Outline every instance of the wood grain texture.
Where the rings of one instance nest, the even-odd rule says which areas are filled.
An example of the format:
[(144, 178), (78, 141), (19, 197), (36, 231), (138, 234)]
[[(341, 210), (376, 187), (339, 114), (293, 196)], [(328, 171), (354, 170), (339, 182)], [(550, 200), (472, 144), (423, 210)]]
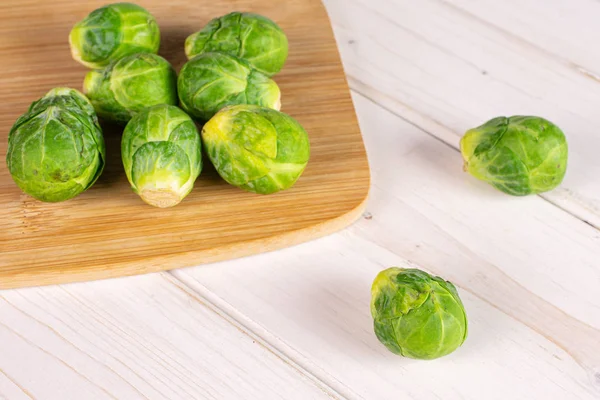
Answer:
[[(216, 264), (132, 278), (0, 292), (0, 379), (0, 399), (111, 398), (137, 399), (131, 385), (148, 398), (301, 399), (320, 398), (312, 383), (335, 398), (355, 399), (479, 400), (600, 399), (600, 230), (593, 199), (599, 199), (595, 145), (598, 141), (595, 106), (598, 87), (592, 71), (600, 71), (599, 54), (593, 47), (600, 15), (599, 0), (418, 0), (325, 0), (355, 95), (356, 108), (372, 165), (373, 187), (367, 210), (359, 222), (343, 232), (290, 249)], [(574, 138), (575, 167), (570, 169), (563, 189), (542, 197), (511, 198), (462, 172), (456, 142), (462, 130), (499, 110), (521, 110), (559, 116)], [(419, 267), (456, 282), (470, 319), (470, 334), (464, 346), (446, 358), (423, 362), (391, 355), (375, 338), (369, 313), (369, 288), (377, 272), (392, 265)], [(205, 392), (182, 376), (209, 386), (218, 381), (220, 390)], [(267, 388), (262, 396), (253, 383), (258, 381)], [(572, 62), (592, 74), (565, 67)], [(15, 15), (19, 10), (3, 9), (5, 15)], [(83, 374), (73, 373), (59, 358)], [(31, 10), (36, 3), (23, 2)]]
[[(522, 45), (528, 45), (536, 48), (549, 55), (554, 59), (583, 73), (594, 79), (600, 76), (600, 53), (596, 51), (590, 51), (589, 42), (600, 40), (600, 32), (594, 24), (600, 14), (600, 3), (596, 0), (575, 0), (567, 2), (560, 0), (507, 0), (501, 3), (491, 0), (445, 0), (446, 4), (450, 5), (470, 16), (471, 20), (476, 20), (502, 31), (507, 35), (517, 38)], [(591, 90), (596, 85), (590, 85)]]
[(337, 395), (290, 361), (282, 357), (271, 347), (246, 331), (244, 327), (217, 311), (207, 302), (165, 272), (125, 279), (21, 290), (7, 290), (0, 293), (0, 399), (128, 399), (291, 399), (337, 399)]
[(543, 198), (600, 229), (600, 158), (597, 154), (600, 144), (600, 115), (597, 110), (600, 99), (600, 63), (598, 52), (588, 47), (599, 35), (591, 21), (600, 18), (600, 3), (594, 0), (550, 1), (528, 0), (524, 1), (422, 0), (417, 7), (412, 0), (350, 0), (345, 2), (327, 1), (328, 10), (335, 24), (335, 31), (351, 88), (363, 94), (394, 113), (408, 120), (458, 150), (458, 142), (464, 132), (494, 117), (504, 115), (539, 115), (550, 119), (564, 130), (569, 144), (569, 157), (567, 174), (561, 186), (553, 191), (542, 194)]
[[(462, 172), (459, 155), (446, 145), (359, 95), (354, 98), (371, 163), (374, 184), (365, 217), (349, 228), (324, 239), (281, 252), (207, 266), (171, 272), (203, 296), (213, 295), (215, 304), (229, 312), (286, 354), (292, 355), (308, 369), (319, 372), (320, 379), (349, 399), (386, 399), (390, 398), (431, 399), (597, 399), (600, 394), (600, 301), (596, 293), (600, 283), (600, 232), (538, 197), (517, 200), (471, 180)], [(431, 361), (411, 360), (393, 355), (375, 339), (370, 312), (370, 286), (378, 272), (392, 265), (421, 268), (456, 283), (470, 320), (469, 336), (463, 346), (449, 356)]]
[[(148, 207), (131, 191), (122, 168), (119, 149), (120, 133), (118, 129), (105, 126), (108, 160), (104, 174), (90, 190), (68, 202), (53, 204), (41, 203), (21, 193), (10, 177), (4, 161), (0, 167), (0, 288), (57, 283), (135, 274), (193, 265), (281, 248), (333, 232), (353, 222), (362, 212), (369, 187), (369, 173), (366, 156), (344, 74), (326, 12), (319, 0), (285, 1), (260, 1), (240, 0), (205, 2), (148, 0), (138, 2), (156, 16), (162, 32), (161, 53), (179, 69), (185, 61), (183, 43), (186, 36), (199, 29), (212, 18), (234, 10), (254, 11), (269, 16), (283, 27), (290, 39), (290, 56), (282, 73), (275, 77), (283, 92), (283, 110), (298, 119), (310, 133), (311, 159), (305, 173), (293, 189), (271, 196), (254, 195), (227, 185), (209, 168), (205, 169), (191, 194), (177, 207), (165, 210)], [(72, 24), (106, 1), (75, 2), (68, 0), (48, 2), (8, 0), (0, 3), (0, 88), (3, 101), (0, 107), (0, 159), (6, 158), (7, 133), (15, 119), (36, 99), (55, 86), (81, 87), (86, 70), (70, 59), (67, 37)]]

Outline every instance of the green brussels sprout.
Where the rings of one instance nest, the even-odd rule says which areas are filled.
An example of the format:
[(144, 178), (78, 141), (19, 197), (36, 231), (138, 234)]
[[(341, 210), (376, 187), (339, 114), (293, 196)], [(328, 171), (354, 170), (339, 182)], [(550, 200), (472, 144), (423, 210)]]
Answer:
[(85, 96), (76, 90), (68, 88), (55, 88), (40, 99), (32, 103), (28, 111), (19, 117), (9, 132), (7, 156), (7, 165), (13, 179), (23, 192), (41, 201), (50, 202), (64, 201), (74, 197), (91, 187), (101, 174), (105, 163), (105, 146), (101, 130), (93, 108)]
[(375, 279), (372, 286), (371, 314), (374, 320), (374, 328), (377, 338), (392, 352), (406, 357), (418, 359), (435, 359), (451, 353), (463, 344), (467, 336), (467, 316), (456, 289), (451, 283), (420, 270), (393, 267), (380, 272)]
[(160, 41), (160, 33), (155, 18), (143, 8), (137, 5), (129, 3), (117, 3), (107, 5), (93, 11), (85, 18), (74, 26), (69, 35), (69, 41), (73, 59), (90, 68), (97, 69), (107, 66), (110, 62), (115, 61), (125, 56), (138, 53), (158, 53)]
[(185, 42), (185, 51), (188, 59), (207, 52), (221, 52), (247, 60), (253, 68), (268, 76), (272, 76), (281, 70), (286, 60), (288, 53), (288, 41), (285, 34), (278, 25), (266, 17), (250, 13), (233, 12), (224, 16), (211, 20), (205, 28), (189, 36)]
[(201, 146), (201, 139), (195, 124), (189, 116), (176, 106), (162, 104), (148, 108), (137, 114), (128, 122), (123, 133), (121, 145), (122, 160), (127, 177), (134, 191), (148, 204), (161, 208), (174, 206), (183, 200), (191, 191), (195, 181), (202, 169)]
[(532, 116), (514, 116), (509, 118), (505, 117), (494, 118), (481, 126), (467, 131), (460, 141), (461, 152), (464, 160), (464, 169), (477, 178), (487, 182), (496, 188), (508, 194), (519, 196), (541, 193), (554, 189), (562, 182), (567, 168), (568, 148), (565, 136), (557, 126), (543, 118)]
[(90, 71), (86, 76), (84, 82), (84, 91), (90, 100), (99, 116), (107, 120), (124, 123), (128, 121), (134, 114), (147, 107), (159, 104), (177, 105), (176, 87), (177, 83), (177, 76), (172, 66), (163, 58), (155, 54), (139, 53), (122, 58), (103, 69)]
[(207, 154), (221, 177), (230, 184), (255, 193), (268, 194), (289, 188), (296, 182), (306, 167), (310, 152), (308, 135), (301, 125), (290, 116), (272, 109), (250, 105), (237, 105), (224, 108), (205, 124), (202, 130), (202, 137)]
[(192, 116), (204, 122), (208, 120), (222, 108), (229, 105), (248, 104), (263, 106), (279, 110), (280, 106), (280, 90), (276, 83), (265, 75), (253, 69), (246, 61), (233, 56), (220, 53), (206, 53), (197, 56), (186, 63), (181, 70), (178, 79), (178, 92), (182, 108)]

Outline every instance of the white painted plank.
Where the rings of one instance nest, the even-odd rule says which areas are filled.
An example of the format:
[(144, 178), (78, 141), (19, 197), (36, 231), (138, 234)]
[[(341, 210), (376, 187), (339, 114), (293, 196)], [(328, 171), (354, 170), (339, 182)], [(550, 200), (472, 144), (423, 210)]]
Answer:
[(280, 357), (270, 348), (218, 313), (202, 299), (167, 274), (155, 274), (140, 277), (62, 286), (0, 292), (0, 395), (12, 400), (22, 398), (53, 399), (222, 399), (226, 398), (247, 399), (306, 399), (331, 398), (291, 362)]
[[(577, 398), (594, 400), (600, 392), (600, 325), (599, 270), (600, 232), (535, 196), (523, 200), (499, 195), (494, 189), (470, 180), (460, 169), (460, 157), (454, 150), (358, 95), (354, 97), (371, 162), (373, 186), (368, 215), (348, 230), (329, 238), (284, 251), (215, 265), (176, 271), (175, 275), (204, 295), (212, 294), (223, 309), (228, 309), (254, 331), (280, 344), (282, 351), (289, 353), (346, 396), (374, 399), (409, 396), (416, 399), (444, 398), (487, 399)], [(412, 263), (457, 283), (470, 317), (470, 336), (464, 347), (449, 357), (428, 363), (395, 357), (376, 342), (369, 313), (369, 289), (375, 274), (388, 266)]]
[(0, 371), (0, 399), (5, 400), (28, 400), (33, 398), (31, 396), (25, 388), (19, 386), (10, 376), (6, 375), (4, 371)]
[[(570, 150), (569, 166), (565, 180), (560, 188), (543, 196), (563, 208), (600, 228), (600, 157), (596, 156), (600, 145), (600, 114), (597, 110), (600, 103), (600, 84), (571, 65), (511, 33), (498, 28), (440, 0), (422, 0), (417, 3), (411, 0), (352, 0), (346, 1), (326, 0), (350, 84), (356, 90), (457, 148), (459, 139), (465, 131), (499, 115), (527, 114), (544, 116), (559, 125), (567, 134)], [(546, 8), (548, 3), (543, 0), (528, 0), (529, 7)], [(511, 2), (496, 2), (497, 7), (512, 7)], [(596, 8), (590, 8), (590, 12), (597, 13)], [(594, 18), (600, 19), (600, 11)]]
[(591, 73), (597, 76), (600, 75), (600, 52), (590, 50), (590, 44), (600, 42), (600, 31), (598, 27), (598, 19), (600, 15), (600, 2), (596, 0), (504, 0), (500, 2), (493, 0), (441, 0), (472, 16), (518, 37), (522, 40), (545, 51), (568, 65), (581, 69), (581, 73)]
[[(460, 172), (460, 155), (359, 96), (356, 101), (373, 169), (373, 189), (369, 216), (346, 232), (285, 251), (174, 273), (202, 295), (197, 297), (175, 286), (165, 274), (103, 282), (0, 293), (0, 398), (217, 398), (304, 399), (328, 397), (303, 367), (347, 398), (535, 399), (539, 398), (596, 399), (600, 392), (600, 302), (597, 295), (600, 284), (600, 233), (537, 197), (522, 199), (509, 198)], [(543, 21), (560, 21), (558, 0), (525, 0), (524, 6), (541, 16), (530, 28), (505, 23), (490, 26), (486, 7), (465, 0), (452, 0), (461, 10), (441, 0), (326, 0), (352, 87), (455, 147), (463, 131), (499, 114), (531, 113), (547, 116), (566, 130), (571, 144), (571, 164), (565, 185), (545, 198), (600, 227), (599, 161), (597, 156), (600, 94), (595, 82), (567, 62), (571, 58), (592, 71), (597, 60), (588, 47), (567, 49), (574, 37), (584, 36), (586, 27), (562, 26), (563, 38), (552, 47), (551, 30), (543, 28)], [(464, 347), (447, 358), (430, 362), (402, 359), (387, 352), (374, 338), (369, 313), (369, 289), (376, 272), (391, 265), (408, 265), (409, 261), (457, 283), (471, 319), (470, 336)], [(508, 18), (516, 0), (495, 3)], [(571, 21), (598, 19), (591, 5), (588, 17), (574, 16)], [(262, 345), (254, 333), (273, 345)], [(570, 39), (564, 37), (570, 29), (576, 31)]]

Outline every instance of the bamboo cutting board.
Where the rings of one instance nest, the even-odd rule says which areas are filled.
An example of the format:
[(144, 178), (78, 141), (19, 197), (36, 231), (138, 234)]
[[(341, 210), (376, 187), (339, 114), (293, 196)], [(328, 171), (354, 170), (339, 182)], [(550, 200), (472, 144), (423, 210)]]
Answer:
[(362, 214), (369, 187), (369, 171), (364, 147), (336, 45), (325, 9), (319, 0), (230, 0), (226, 1), (146, 0), (137, 2), (155, 15), (161, 29), (161, 54), (179, 70), (185, 61), (183, 43), (188, 35), (204, 26), (212, 18), (233, 11), (253, 11), (270, 17), (286, 31), (290, 44), (290, 54), (286, 66), (275, 78), (282, 91), (283, 111), (292, 115), (306, 128), (311, 140), (311, 159), (303, 176), (292, 189), (274, 195), (264, 196), (248, 193), (228, 185), (207, 165), (189, 196), (178, 206), (168, 209), (157, 209), (143, 203), (130, 189), (120, 159), (120, 128), (104, 125), (108, 161), (103, 175), (91, 189), (72, 200), (53, 204), (40, 202), (22, 193), (12, 181), (5, 163), (8, 133), (15, 120), (35, 100), (57, 85), (81, 88), (86, 69), (71, 59), (67, 38), (73, 24), (107, 1), (43, 0), (3, 0), (0, 5), (0, 91), (0, 247), (0, 289), (116, 277), (196, 265), (278, 249), (331, 233), (350, 224)]

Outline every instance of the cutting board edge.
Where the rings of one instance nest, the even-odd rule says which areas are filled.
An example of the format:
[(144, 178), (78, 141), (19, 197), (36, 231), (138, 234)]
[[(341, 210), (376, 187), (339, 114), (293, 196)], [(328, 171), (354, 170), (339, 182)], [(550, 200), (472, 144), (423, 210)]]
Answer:
[[(339, 166), (340, 161), (350, 163), (343, 171), (335, 170), (338, 180), (353, 179), (350, 189), (347, 182), (340, 191), (333, 189), (327, 203), (327, 214), (315, 213), (314, 207), (308, 207), (286, 226), (274, 225), (275, 229), (255, 228), (257, 232), (251, 236), (226, 229), (212, 237), (207, 249), (195, 250), (193, 239), (188, 247), (178, 245), (176, 231), (173, 231), (173, 246), (153, 245), (144, 235), (136, 237), (142, 245), (153, 246), (151, 255), (144, 255), (143, 246), (128, 253), (117, 246), (108, 247), (108, 253), (97, 247), (89, 256), (83, 246), (74, 262), (72, 256), (77, 245), (63, 240), (43, 248), (69, 249), (69, 258), (57, 259), (54, 263), (42, 254), (34, 254), (34, 264), (21, 258), (13, 265), (0, 266), (0, 289), (46, 285), (129, 276), (188, 267), (263, 253), (292, 246), (328, 235), (344, 228), (357, 220), (365, 209), (371, 182), (368, 156), (341, 57), (327, 9), (321, 0), (308, 0), (288, 6), (288, 2), (254, 1), (245, 0), (239, 3), (273, 16), (284, 26), (287, 22), (291, 41), (297, 40), (294, 54), (300, 55), (295, 59), (291, 58), (287, 68), (293, 80), (282, 81), (289, 86), (286, 93), (300, 93), (317, 88), (316, 102), (308, 108), (298, 106), (292, 114), (298, 118), (305, 115), (307, 126), (319, 126), (313, 117), (317, 111), (329, 112), (331, 100), (338, 108), (334, 108), (337, 118), (342, 118), (341, 126), (354, 128), (348, 134), (348, 143), (360, 146), (358, 156), (356, 147), (346, 147), (344, 154), (352, 156), (350, 160), (334, 156), (329, 158)], [(154, 7), (156, 14), (162, 16), (162, 25), (169, 34), (170, 42), (176, 46), (183, 40), (182, 32), (192, 26), (186, 21), (212, 14), (216, 15), (226, 11), (227, 2), (202, 9), (194, 7), (185, 22), (174, 18), (190, 5), (187, 0), (175, 0), (168, 5), (150, 0), (143, 0), (148, 8)], [(73, 67), (63, 68), (63, 61), (39, 65), (47, 73), (50, 80), (55, 79), (65, 86), (65, 79), (80, 83), (80, 72), (64, 50), (56, 60), (68, 59)], [(44, 222), (60, 215), (44, 214), (43, 207), (24, 210), (29, 226), (18, 226), (20, 234), (29, 227), (35, 232), (37, 226), (44, 227)], [(47, 44), (57, 42), (30, 35), (31, 31), (18, 26), (10, 28), (29, 41), (43, 46), (47, 53), (55, 51), (54, 47), (50, 51)], [(313, 82), (309, 79), (300, 86), (297, 78), (307, 76), (315, 65), (325, 65), (321, 75), (333, 80)], [(39, 54), (28, 58), (22, 48), (14, 48), (13, 66), (31, 60), (27, 65), (38, 65)], [(62, 7), (74, 12), (69, 0), (60, 0), (49, 9), (64, 17), (53, 22), (62, 23), (66, 21), (65, 13), (58, 12)], [(325, 178), (332, 172), (326, 169), (315, 173), (312, 183), (317, 187), (331, 181)], [(337, 137), (321, 130), (323, 137), (320, 148), (323, 154), (332, 154), (330, 137)], [(299, 23), (296, 17), (298, 12), (311, 17), (311, 21), (320, 22), (313, 29), (311, 23)], [(102, 0), (94, 0), (78, 5), (81, 15), (96, 2), (99, 7)], [(14, 76), (21, 76), (20, 69), (15, 69), (2, 80), (15, 85)], [(174, 63), (182, 55), (178, 53), (159, 53)], [(281, 207), (265, 215), (280, 218), (286, 214)], [(323, 95), (323, 88), (336, 88), (332, 94)], [(321, 203), (319, 197), (311, 196), (318, 208)], [(34, 246), (23, 250), (36, 252)], [(58, 65), (61, 74), (53, 73)], [(129, 250), (137, 246), (130, 242)], [(34, 83), (31, 90), (40, 88)], [(206, 213), (199, 216), (206, 221)], [(51, 224), (45, 228), (57, 228)], [(32, 20), (29, 12), (26, 19)], [(365, 173), (356, 173), (359, 168)], [(63, 39), (62, 48), (66, 46)]]
[[(85, 269), (73, 270), (66, 273), (60, 269), (28, 270), (14, 274), (4, 273), (0, 280), (0, 290), (34, 287), (118, 278), (195, 267), (218, 262), (227, 261), (284, 249), (321, 238), (342, 230), (356, 222), (364, 212), (369, 199), (370, 185), (366, 189), (364, 198), (351, 210), (337, 217), (304, 228), (265, 238), (207, 250), (184, 252), (173, 255), (159, 256), (141, 261), (135, 261), (122, 263), (118, 266), (89, 266)], [(190, 265), (191, 258), (196, 260)]]

